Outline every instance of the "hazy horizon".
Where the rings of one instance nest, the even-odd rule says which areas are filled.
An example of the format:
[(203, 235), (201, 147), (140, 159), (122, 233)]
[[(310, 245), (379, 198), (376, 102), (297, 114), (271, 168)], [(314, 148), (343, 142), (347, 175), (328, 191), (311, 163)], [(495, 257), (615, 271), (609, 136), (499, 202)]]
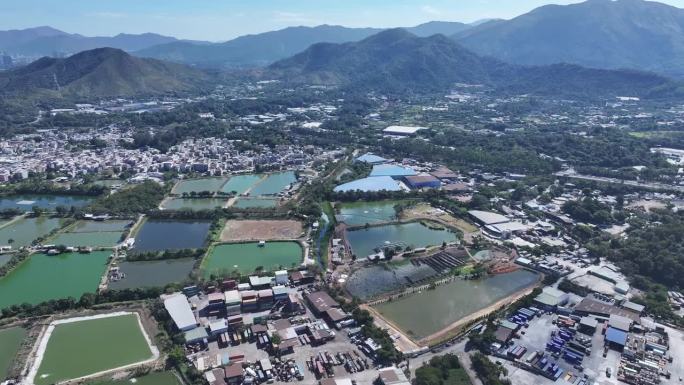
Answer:
[[(3, 30), (50, 26), (69, 33), (76, 33), (88, 36), (112, 36), (120, 33), (137, 34), (148, 32), (171, 36), (181, 39), (217, 41), (225, 41), (242, 35), (266, 32), (293, 26), (340, 25), (348, 27), (372, 27), (385, 28), (413, 26), (431, 21), (453, 21), (469, 23), (484, 19), (498, 18), (509, 19), (546, 4), (564, 5), (582, 2), (577, 0), (498, 0), (442, 0), (424, 1), (402, 0), (376, 0), (372, 2), (360, 0), (351, 0), (339, 3), (319, 2), (312, 0), (295, 0), (284, 3), (277, 0), (258, 0), (247, 3), (234, 0), (153, 0), (142, 2), (135, 0), (105, 0), (85, 3), (80, 0), (66, 0), (45, 4), (44, 0), (8, 0), (0, 4), (0, 21)], [(659, 2), (684, 8), (684, 0), (665, 0)]]

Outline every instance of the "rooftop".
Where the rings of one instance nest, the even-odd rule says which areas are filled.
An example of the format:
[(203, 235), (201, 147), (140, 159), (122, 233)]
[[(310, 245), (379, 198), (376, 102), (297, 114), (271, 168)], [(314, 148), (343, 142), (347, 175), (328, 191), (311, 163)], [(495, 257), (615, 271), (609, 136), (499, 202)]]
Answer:
[(490, 225), (508, 222), (510, 221), (509, 218), (497, 213), (484, 211), (474, 210), (467, 212), (479, 221), (486, 225)]
[(371, 192), (384, 191), (382, 190), (391, 191), (401, 191), (401, 187), (400, 184), (389, 176), (378, 176), (376, 177), (369, 177), (360, 179), (337, 186), (334, 190), (336, 192), (347, 192), (361, 190), (359, 191)]
[(411, 176), (417, 175), (416, 171), (411, 168), (398, 165), (384, 164), (379, 165), (374, 165), (372, 170), (370, 174), (371, 177), (386, 176), (394, 177)]
[(176, 325), (178, 329), (183, 330), (188, 329), (197, 325), (197, 322), (188, 302), (187, 297), (180, 293), (178, 293), (164, 299), (164, 306)]

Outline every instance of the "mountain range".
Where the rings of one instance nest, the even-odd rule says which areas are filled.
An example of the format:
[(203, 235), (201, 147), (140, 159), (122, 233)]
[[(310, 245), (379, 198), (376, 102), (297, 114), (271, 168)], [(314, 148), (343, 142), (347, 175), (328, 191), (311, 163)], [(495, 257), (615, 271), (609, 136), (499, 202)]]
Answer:
[(42, 57), (43, 56), (58, 56), (74, 54), (83, 51), (106, 47), (119, 49), (131, 52), (141, 50), (153, 46), (178, 41), (176, 38), (150, 33), (136, 35), (128, 34), (121, 34), (111, 37), (88, 37), (77, 34), (71, 34), (49, 27), (38, 27), (20, 30), (0, 31), (0, 50), (13, 55)]
[(3, 99), (40, 99), (48, 100), (56, 98), (86, 99), (97, 98), (172, 94), (200, 90), (208, 79), (208, 75), (203, 72), (183, 65), (134, 57), (119, 49), (107, 48), (99, 48), (94, 50), (84, 51), (64, 59), (45, 57), (25, 66), (0, 73), (0, 94)]
[(598, 96), (609, 95), (652, 95), (657, 92), (672, 91), (676, 86), (665, 77), (650, 73), (627, 70), (605, 70), (584, 68), (576, 65), (562, 64), (530, 67), (505, 63), (493, 58), (480, 56), (443, 35), (418, 37), (400, 28), (381, 32), (359, 42), (338, 44), (326, 43), (316, 44), (294, 57), (277, 62), (269, 67), (269, 75), (278, 77), (285, 81), (334, 85), (357, 90), (385, 90), (396, 91), (425, 90), (446, 91), (455, 83), (487, 86), (503, 91), (540, 94)]
[[(139, 56), (171, 61), (211, 68), (232, 68), (266, 66), (278, 60), (286, 58), (303, 51), (313, 44), (324, 42), (337, 43), (358, 41), (382, 31), (384, 29), (372, 28), (349, 28), (340, 26), (323, 25), (314, 27), (291, 27), (276, 31), (244, 36), (222, 43), (210, 43), (176, 42), (159, 45), (135, 52)], [(471, 27), (466, 24), (455, 22), (429, 22), (418, 26), (404, 29), (419, 36), (428, 36), (436, 34), (452, 35), (466, 30)]]
[[(484, 20), (469, 24), (453, 22), (431, 22), (404, 29), (420, 38), (442, 33), (481, 56), (489, 56), (509, 63), (525, 65), (544, 65), (564, 63), (604, 69), (632, 69), (655, 72), (675, 77), (684, 77), (684, 10), (660, 3), (642, 0), (588, 0), (582, 3), (567, 5), (546, 5), (509, 20)], [(100, 47), (119, 48), (135, 55), (203, 67), (226, 69), (232, 68), (263, 67), (301, 52), (313, 44), (356, 42), (382, 31), (378, 28), (350, 28), (338, 26), (323, 25), (315, 27), (290, 27), (276, 31), (244, 36), (222, 43), (179, 40), (175, 38), (153, 34), (131, 35), (122, 34), (112, 37), (89, 37), (67, 33), (48, 27), (0, 32), (0, 50), (11, 54), (37, 57), (58, 54), (69, 54)]]
[(481, 55), (492, 56), (507, 62), (528, 65), (542, 65), (558, 63), (570, 63), (599, 68), (627, 68), (652, 71), (679, 77), (684, 76), (684, 10), (660, 3), (640, 0), (589, 0), (582, 3), (564, 6), (547, 5), (510, 20), (491, 21), (453, 35), (454, 39), (466, 47)]

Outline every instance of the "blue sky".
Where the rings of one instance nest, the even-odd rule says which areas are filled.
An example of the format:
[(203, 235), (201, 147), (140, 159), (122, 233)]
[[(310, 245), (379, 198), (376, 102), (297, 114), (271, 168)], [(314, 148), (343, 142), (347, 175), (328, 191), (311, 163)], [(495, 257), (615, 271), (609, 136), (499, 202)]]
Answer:
[[(120, 32), (131, 33), (154, 32), (189, 39), (223, 41), (245, 34), (263, 32), (296, 25), (334, 24), (355, 27), (369, 26), (382, 27), (412, 26), (431, 20), (440, 20), (470, 22), (487, 18), (511, 18), (547, 3), (566, 4), (580, 2), (575, 0), (336, 0), (1, 0), (0, 5), (0, 29), (9, 29), (48, 25), (68, 32), (89, 35), (114, 35)], [(684, 8), (684, 0), (664, 0), (665, 3)]]

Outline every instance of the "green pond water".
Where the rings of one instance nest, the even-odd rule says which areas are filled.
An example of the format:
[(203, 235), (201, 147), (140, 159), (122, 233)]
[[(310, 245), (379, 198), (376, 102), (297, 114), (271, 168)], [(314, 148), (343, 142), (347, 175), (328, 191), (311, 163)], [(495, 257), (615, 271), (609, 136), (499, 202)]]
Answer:
[(59, 218), (52, 218), (45, 216), (34, 218), (22, 218), (15, 222), (7, 226), (0, 229), (0, 245), (10, 245), (9, 241), (11, 239), (15, 240), (11, 245), (15, 249), (24, 246), (28, 246), (37, 238), (48, 234), (53, 230), (59, 228), (64, 221)]
[(12, 327), (14, 328), (0, 329), (0, 382), (7, 377), (11, 365), (26, 335), (26, 330), (20, 327)]
[(277, 206), (278, 201), (274, 199), (256, 198), (239, 198), (233, 206), (237, 208), (273, 208)]
[(281, 192), (289, 185), (295, 182), (296, 178), (294, 172), (290, 171), (284, 172), (271, 174), (263, 181), (258, 184), (251, 190), (250, 194), (251, 196), (268, 195), (274, 195)]
[(48, 342), (46, 351), (37, 373), (34, 383), (38, 385), (47, 385), (66, 380), (73, 379), (146, 360), (152, 357), (152, 353), (143, 335), (136, 317), (133, 314), (62, 324), (56, 326)]
[(72, 297), (78, 300), (84, 293), (95, 293), (105, 270), (108, 258), (111, 253), (107, 251), (98, 251), (87, 254), (67, 253), (56, 256), (50, 256), (43, 254), (33, 254), (29, 259), (0, 279), (0, 309), (23, 303), (36, 304), (53, 299)]
[(61, 233), (45, 241), (46, 244), (61, 245), (76, 247), (82, 246), (89, 247), (112, 247), (121, 241), (123, 233), (121, 232), (78, 232), (76, 233), (69, 232), (65, 233)]
[(213, 192), (219, 191), (226, 181), (226, 178), (220, 178), (207, 178), (193, 179), (183, 180), (179, 181), (177, 185), (173, 189), (173, 194), (193, 193), (192, 192), (198, 193), (206, 191)]
[(0, 210), (9, 208), (18, 209), (25, 211), (31, 211), (34, 205), (46, 209), (53, 210), (58, 206), (73, 207), (81, 207), (85, 206), (94, 200), (96, 197), (82, 196), (52, 195), (26, 194), (21, 195), (15, 195), (4, 197), (0, 199)]
[(375, 306), (380, 313), (404, 331), (417, 338), (423, 338), (441, 330), (453, 323), (473, 313), (483, 309), (510, 295), (533, 285), (538, 279), (538, 274), (525, 270), (519, 270), (511, 273), (492, 276), (481, 280), (464, 280), (458, 279), (448, 284), (438, 286), (435, 290), (428, 290)]
[(142, 226), (135, 238), (133, 253), (140, 252), (172, 250), (195, 248), (201, 248), (205, 246), (209, 229), (211, 223), (207, 221), (175, 221), (153, 220), (147, 220)]
[(235, 192), (239, 195), (245, 193), (248, 189), (254, 185), (262, 179), (262, 175), (254, 174), (248, 174), (244, 175), (238, 175), (230, 177), (227, 183), (223, 186), (221, 190), (226, 193), (230, 193)]
[(92, 382), (86, 383), (88, 385), (161, 385), (183, 385), (174, 374), (170, 372), (159, 372), (157, 373), (153, 373), (140, 377), (129, 379)]
[(120, 271), (125, 273), (125, 278), (118, 281), (109, 283), (109, 288), (118, 290), (148, 287), (163, 287), (170, 283), (181, 282), (188, 278), (196, 260), (183, 258), (179, 259), (156, 261), (147, 261), (125, 262), (119, 264)]
[(243, 274), (253, 273), (257, 267), (261, 266), (267, 271), (279, 270), (281, 266), (287, 269), (302, 262), (303, 255), (303, 251), (301, 246), (296, 242), (266, 242), (265, 246), (261, 247), (255, 242), (248, 243), (223, 244), (215, 246), (205, 260), (202, 269), (204, 276), (208, 278), (212, 273), (217, 274), (230, 273), (236, 270)]
[(226, 204), (227, 200), (223, 199), (206, 198), (196, 199), (173, 198), (163, 202), (162, 207), (163, 209), (172, 210), (179, 210), (183, 209), (196, 210), (210, 210), (214, 209), (218, 207), (222, 207)]
[(87, 221), (78, 221), (73, 227), (69, 228), (69, 232), (75, 233), (82, 232), (88, 233), (91, 232), (122, 232), (130, 226), (132, 222), (128, 220), (120, 220), (98, 221)]
[(374, 202), (362, 202), (344, 203), (339, 205), (339, 214), (335, 214), (339, 221), (343, 221), (350, 226), (356, 226), (394, 220), (396, 213), (394, 207), (400, 201), (378, 201)]
[(374, 249), (382, 247), (388, 242), (392, 244), (400, 243), (404, 246), (411, 246), (415, 248), (440, 245), (444, 242), (453, 242), (458, 240), (457, 235), (449, 230), (433, 230), (418, 222), (411, 223), (381, 226), (364, 229), (355, 230), (347, 232), (347, 237), (352, 247), (354, 253), (360, 258), (364, 258), (369, 255), (375, 253)]

